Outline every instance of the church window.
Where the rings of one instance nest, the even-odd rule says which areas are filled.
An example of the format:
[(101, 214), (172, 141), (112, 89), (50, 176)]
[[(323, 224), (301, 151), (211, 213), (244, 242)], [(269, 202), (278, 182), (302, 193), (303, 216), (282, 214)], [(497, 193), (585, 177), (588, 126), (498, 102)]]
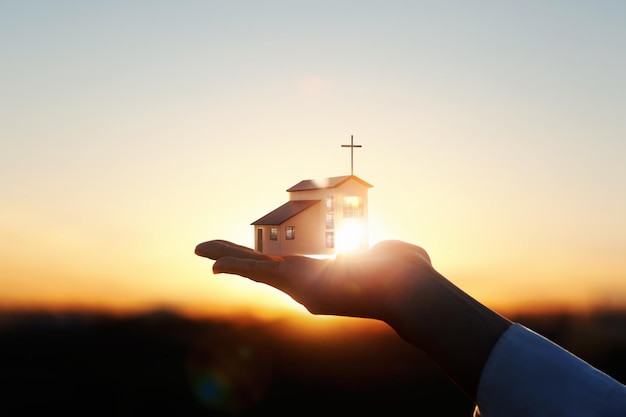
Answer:
[(326, 248), (334, 248), (334, 232), (330, 231), (331, 232), (326, 232), (326, 238), (325, 240), (326, 244)]
[(334, 227), (334, 217), (333, 213), (330, 213), (326, 214), (326, 228), (329, 229), (333, 229)]
[(343, 216), (347, 218), (363, 217), (364, 213), (364, 208), (363, 201), (362, 197), (358, 196), (347, 196), (343, 198)]
[(328, 196), (326, 199), (326, 207), (327, 211), (333, 211), (334, 209), (334, 197), (332, 196)]

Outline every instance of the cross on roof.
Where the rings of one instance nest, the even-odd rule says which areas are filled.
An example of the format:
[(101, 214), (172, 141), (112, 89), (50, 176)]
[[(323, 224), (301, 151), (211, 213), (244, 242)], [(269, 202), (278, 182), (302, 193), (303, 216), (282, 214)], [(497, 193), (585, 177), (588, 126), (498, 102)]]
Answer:
[(351, 135), (351, 144), (349, 145), (341, 145), (341, 147), (349, 147), (351, 152), (351, 175), (353, 175), (353, 152), (354, 148), (359, 148), (363, 146), (361, 145), (354, 145), (353, 142), (353, 135)]

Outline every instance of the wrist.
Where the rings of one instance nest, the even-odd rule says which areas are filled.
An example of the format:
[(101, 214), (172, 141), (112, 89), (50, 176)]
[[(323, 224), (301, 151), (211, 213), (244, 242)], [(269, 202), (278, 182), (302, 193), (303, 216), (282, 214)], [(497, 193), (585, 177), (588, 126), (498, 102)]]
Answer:
[(410, 343), (422, 350), (447, 373), (450, 378), (474, 401), (476, 397), (476, 392), (483, 367), (495, 343), (511, 324), (509, 320), (496, 313), (467, 294), (433, 269), (420, 275), (414, 284), (400, 295), (397, 302), (391, 310), (388, 323), (401, 336)]

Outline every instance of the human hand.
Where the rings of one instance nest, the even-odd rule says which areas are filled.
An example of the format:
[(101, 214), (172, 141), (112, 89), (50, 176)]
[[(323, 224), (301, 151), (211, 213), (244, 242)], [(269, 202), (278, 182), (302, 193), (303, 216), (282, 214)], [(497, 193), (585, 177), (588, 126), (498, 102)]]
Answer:
[(397, 308), (405, 303), (408, 289), (429, 284), (420, 280), (420, 276), (432, 276), (433, 271), (428, 254), (423, 248), (396, 240), (384, 241), (365, 251), (352, 253), (340, 254), (334, 259), (317, 259), (301, 256), (282, 257), (266, 255), (248, 248), (223, 240), (213, 240), (199, 244), (194, 251), (197, 255), (216, 260), (212, 270), (216, 273), (225, 273), (236, 274), (274, 287), (286, 293), (313, 313), (370, 318), (379, 319), (393, 324)]
[(266, 255), (221, 239), (198, 244), (194, 253), (215, 260), (213, 272), (236, 274), (274, 287), (286, 293), (313, 313), (378, 319), (386, 322), (403, 338), (427, 354), (474, 400), (482, 369), (492, 347), (511, 322), (471, 297), (435, 270), (426, 251), (418, 246), (395, 240), (384, 241), (365, 251), (338, 255), (335, 259), (315, 259), (302, 256), (281, 257)]

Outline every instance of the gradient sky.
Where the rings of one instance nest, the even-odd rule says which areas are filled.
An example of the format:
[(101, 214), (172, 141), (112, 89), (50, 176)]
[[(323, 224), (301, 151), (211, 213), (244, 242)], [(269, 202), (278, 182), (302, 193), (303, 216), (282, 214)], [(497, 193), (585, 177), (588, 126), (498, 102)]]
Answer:
[(626, 5), (623, 1), (430, 2), (422, 1), (231, 1), (54, 1), (0, 2), (0, 237), (0, 306), (77, 306), (132, 309), (160, 305), (209, 313), (269, 313), (300, 309), (279, 291), (236, 277), (210, 275), (212, 262), (192, 254), (197, 242), (218, 238), (253, 246), (252, 222), (288, 200), (287, 189), (301, 180), (350, 174), (350, 152), (340, 146), (355, 138), (355, 174), (375, 186), (370, 191), (371, 242), (389, 238), (405, 240), (426, 247), (437, 269), (461, 287), (492, 307), (616, 305), (626, 299)]

